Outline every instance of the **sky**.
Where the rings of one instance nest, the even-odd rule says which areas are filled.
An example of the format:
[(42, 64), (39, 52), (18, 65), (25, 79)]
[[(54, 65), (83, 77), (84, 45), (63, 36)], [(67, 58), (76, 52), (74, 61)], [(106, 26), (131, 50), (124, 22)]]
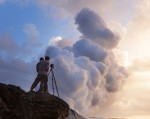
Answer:
[[(0, 0), (0, 83), (13, 84), (19, 86), (28, 92), (36, 76), (35, 66), (41, 56), (47, 55), (51, 57), (51, 63), (55, 65), (54, 72), (60, 96), (63, 99), (69, 104), (71, 108), (75, 110), (82, 115), (86, 117), (126, 118), (131, 119), (150, 119), (150, 106), (149, 102), (150, 98), (149, 94), (150, 92), (150, 56), (148, 51), (150, 50), (150, 21), (150, 1), (146, 0), (74, 0), (21, 0)], [(50, 93), (52, 93), (51, 78), (50, 74), (48, 83)]]

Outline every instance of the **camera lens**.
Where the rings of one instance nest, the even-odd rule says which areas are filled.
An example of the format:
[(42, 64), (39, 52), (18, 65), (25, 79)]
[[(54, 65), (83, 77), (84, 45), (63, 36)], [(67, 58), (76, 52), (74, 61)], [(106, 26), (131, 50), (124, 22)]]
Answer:
[(50, 67), (53, 68), (54, 68), (54, 64), (51, 64)]

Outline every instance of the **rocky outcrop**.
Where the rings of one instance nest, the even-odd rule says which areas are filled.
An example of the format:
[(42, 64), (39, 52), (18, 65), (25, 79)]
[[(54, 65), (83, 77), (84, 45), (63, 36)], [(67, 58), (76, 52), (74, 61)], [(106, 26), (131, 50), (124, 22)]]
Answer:
[(9, 85), (1, 84), (0, 82), (0, 119), (65, 119), (69, 114), (69, 106), (66, 102), (59, 98), (49, 94), (38, 93), (34, 92), (26, 92), (19, 87), (13, 85)]

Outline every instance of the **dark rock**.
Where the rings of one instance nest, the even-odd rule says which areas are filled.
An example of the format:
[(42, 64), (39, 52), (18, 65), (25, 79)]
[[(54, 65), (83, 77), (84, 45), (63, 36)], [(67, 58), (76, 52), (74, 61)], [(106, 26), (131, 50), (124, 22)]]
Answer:
[(1, 84), (0, 82), (0, 119), (66, 119), (64, 118), (68, 117), (69, 111), (69, 106), (66, 102), (59, 98), (55, 96), (48, 94), (39, 93), (33, 92), (26, 92), (24, 91), (19, 87), (13, 85), (9, 85)]

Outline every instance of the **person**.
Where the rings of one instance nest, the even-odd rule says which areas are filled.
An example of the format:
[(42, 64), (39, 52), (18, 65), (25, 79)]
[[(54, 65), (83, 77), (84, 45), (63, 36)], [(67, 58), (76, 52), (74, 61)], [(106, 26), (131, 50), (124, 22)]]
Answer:
[(44, 60), (43, 56), (42, 58), (41, 56), (40, 59), (36, 66), (36, 68), (37, 74), (39, 71), (39, 66), (40, 62)]
[[(37, 77), (36, 76), (35, 80), (32, 85), (30, 91), (34, 91), (33, 90), (37, 85), (40, 81), (38, 78), (39, 69), (39, 65), (41, 62), (42, 61), (45, 59), (42, 57), (40, 57), (39, 61), (36, 65)], [(41, 84), (40, 86), (42, 86)]]
[(45, 60), (40, 63), (39, 68), (39, 77), (41, 77), (42, 81), (41, 79), (41, 84), (42, 86), (39, 87), (44, 89), (44, 93), (48, 93), (48, 84), (47, 86), (49, 72), (50, 68), (50, 57), (49, 56), (45, 56)]
[(48, 93), (48, 84), (47, 86), (48, 79), (48, 75), (50, 67), (50, 57), (49, 56), (45, 56), (45, 60), (40, 61), (40, 63), (38, 65), (38, 73), (36, 81), (37, 80), (34, 84), (33, 82), (33, 86), (32, 84), (31, 89), (30, 91), (34, 91), (33, 90), (37, 85), (40, 81), (41, 83), (41, 85), (39, 90), (41, 90), (42, 86), (44, 90), (44, 93)]

